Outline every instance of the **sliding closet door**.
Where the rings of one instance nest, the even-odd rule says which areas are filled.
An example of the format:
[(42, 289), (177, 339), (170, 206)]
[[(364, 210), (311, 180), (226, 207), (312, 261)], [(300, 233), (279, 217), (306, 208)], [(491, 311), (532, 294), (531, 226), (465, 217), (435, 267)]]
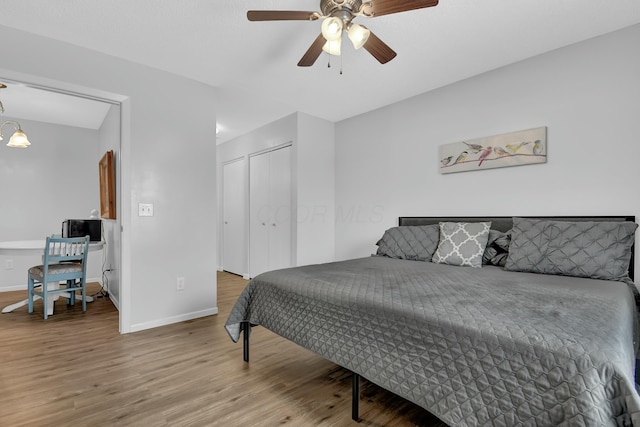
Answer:
[(246, 263), (246, 258), (245, 211), (245, 162), (243, 158), (223, 165), (223, 270), (240, 275), (247, 274)]
[(269, 155), (267, 153), (250, 157), (250, 172), (249, 176), (250, 182), (250, 200), (249, 204), (250, 212), (250, 247), (249, 252), (250, 276), (254, 277), (260, 273), (269, 270), (268, 248), (269, 244), (269, 193), (268, 189), (269, 175)]
[(291, 148), (287, 147), (270, 152), (270, 173), (269, 177), (270, 195), (271, 221), (269, 237), (269, 270), (291, 267), (291, 218), (292, 214), (291, 203)]
[(289, 146), (250, 157), (250, 179), (249, 193), (250, 203), (249, 273), (252, 278), (265, 271), (291, 266), (291, 238), (292, 234), (291, 209), (291, 147)]

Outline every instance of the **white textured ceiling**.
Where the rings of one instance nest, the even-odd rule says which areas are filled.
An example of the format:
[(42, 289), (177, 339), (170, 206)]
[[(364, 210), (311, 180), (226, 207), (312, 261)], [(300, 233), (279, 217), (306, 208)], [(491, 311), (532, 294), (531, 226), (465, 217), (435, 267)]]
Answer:
[[(333, 59), (331, 68), (327, 68), (327, 57), (324, 53), (312, 68), (296, 67), (297, 62), (320, 32), (320, 21), (248, 22), (246, 10), (319, 10), (319, 0), (0, 0), (0, 24), (60, 40), (185, 76), (220, 88), (221, 98), (216, 117), (221, 128), (220, 141), (225, 141), (295, 111), (300, 111), (333, 121), (337, 121), (545, 52), (640, 22), (640, 0), (441, 0), (437, 7), (372, 18), (358, 17), (356, 22), (363, 23), (398, 53), (397, 58), (382, 66), (364, 50), (355, 51), (345, 42), (342, 59)], [(339, 74), (340, 62), (344, 73)]]

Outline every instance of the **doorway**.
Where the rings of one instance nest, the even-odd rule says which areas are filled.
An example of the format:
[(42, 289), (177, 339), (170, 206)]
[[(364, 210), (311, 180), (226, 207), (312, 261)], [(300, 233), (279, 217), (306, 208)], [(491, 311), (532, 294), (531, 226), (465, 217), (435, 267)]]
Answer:
[[(0, 196), (5, 202), (0, 208), (0, 235), (3, 240), (21, 240), (42, 239), (45, 235), (60, 234), (63, 220), (89, 218), (94, 209), (99, 209), (99, 188), (98, 161), (105, 151), (112, 150), (116, 152), (116, 181), (120, 187), (121, 116), (122, 110), (121, 102), (17, 80), (0, 77), (0, 81), (7, 86), (0, 95), (5, 111), (0, 117), (0, 123), (10, 119), (19, 122), (32, 145), (22, 150), (0, 146), (0, 180), (8, 185), (0, 186)], [(120, 203), (117, 199), (117, 220), (103, 220), (104, 249), (91, 254), (87, 274), (89, 280), (100, 282), (117, 308), (122, 305), (120, 288), (121, 242)], [(25, 271), (31, 266), (40, 262), (39, 258), (3, 256), (0, 263), (0, 291), (26, 289)]]

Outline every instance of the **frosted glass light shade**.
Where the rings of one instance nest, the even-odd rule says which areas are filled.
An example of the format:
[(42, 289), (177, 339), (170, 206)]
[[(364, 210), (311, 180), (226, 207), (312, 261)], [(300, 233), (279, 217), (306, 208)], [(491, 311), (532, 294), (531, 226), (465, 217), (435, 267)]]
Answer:
[(336, 17), (327, 17), (323, 22), (321, 26), (321, 32), (324, 38), (328, 41), (333, 41), (341, 38), (343, 26), (342, 20)]
[(327, 41), (324, 45), (322, 49), (326, 52), (332, 55), (339, 56), (341, 55), (341, 37), (340, 39), (333, 41)]
[(17, 129), (11, 137), (7, 145), (8, 147), (19, 148), (25, 148), (31, 145), (25, 133), (21, 129)]
[(353, 45), (355, 49), (361, 48), (367, 41), (370, 35), (370, 30), (364, 26), (357, 24), (351, 24), (348, 29), (347, 34)]

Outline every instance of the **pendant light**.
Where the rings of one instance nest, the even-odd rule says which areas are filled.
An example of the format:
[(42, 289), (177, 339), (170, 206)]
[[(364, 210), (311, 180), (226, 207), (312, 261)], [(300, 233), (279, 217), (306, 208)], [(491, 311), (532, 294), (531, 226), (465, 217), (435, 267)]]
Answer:
[[(14, 132), (9, 141), (6, 145), (13, 148), (25, 148), (31, 145), (26, 135), (22, 129), (20, 124), (16, 121), (12, 120), (7, 120), (0, 124), (0, 141), (4, 140), (3, 139), (2, 128), (6, 125), (10, 125), (14, 127)], [(0, 114), (5, 112), (4, 107), (0, 100)], [(4, 83), (0, 83), (0, 89), (3, 89), (7, 87)]]

